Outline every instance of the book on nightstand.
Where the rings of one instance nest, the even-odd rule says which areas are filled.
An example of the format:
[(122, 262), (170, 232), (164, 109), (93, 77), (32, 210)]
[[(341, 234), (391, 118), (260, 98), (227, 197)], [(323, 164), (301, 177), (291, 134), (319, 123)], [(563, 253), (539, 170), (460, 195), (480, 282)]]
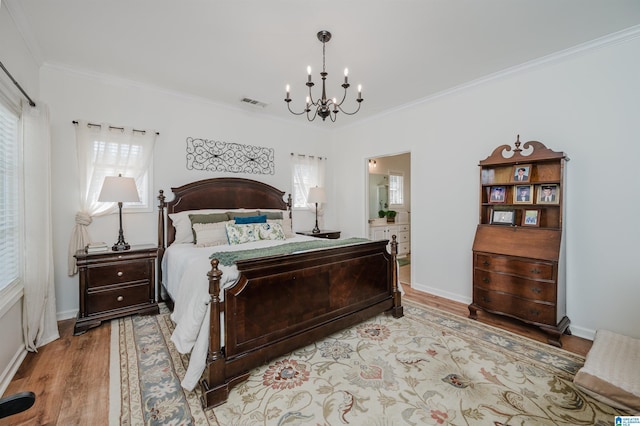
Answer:
[(108, 245), (106, 243), (102, 242), (91, 242), (93, 243), (89, 243), (84, 250), (88, 253), (101, 252), (108, 251), (109, 249)]

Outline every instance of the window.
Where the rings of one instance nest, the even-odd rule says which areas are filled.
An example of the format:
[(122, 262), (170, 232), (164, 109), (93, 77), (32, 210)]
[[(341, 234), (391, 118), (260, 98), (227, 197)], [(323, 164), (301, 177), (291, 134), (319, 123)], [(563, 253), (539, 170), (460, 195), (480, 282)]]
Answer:
[(152, 156), (157, 132), (149, 130), (145, 131), (121, 127), (114, 127), (107, 124), (94, 124), (79, 120), (76, 124), (76, 134), (80, 173), (83, 179), (81, 183), (81, 194), (83, 198), (82, 210), (93, 216), (100, 216), (110, 209), (113, 203), (101, 203), (97, 201), (105, 177), (121, 175), (135, 178), (141, 202), (136, 203), (125, 203), (125, 209), (152, 211), (152, 200), (150, 187), (152, 180)]
[(312, 207), (307, 203), (307, 198), (310, 188), (315, 187), (325, 187), (324, 179), (326, 158), (296, 154), (292, 154), (292, 198), (293, 208), (298, 209), (309, 209)]
[(389, 204), (396, 207), (405, 205), (404, 204), (403, 181), (404, 179), (402, 172), (396, 172), (390, 171), (389, 176)]
[[(111, 141), (101, 140), (94, 140), (92, 143), (93, 158), (95, 159), (94, 168), (94, 177), (91, 182), (91, 187), (89, 193), (94, 198), (91, 202), (96, 202), (102, 187), (105, 177), (110, 176), (116, 176), (123, 171), (122, 164), (125, 159), (128, 164), (144, 164), (144, 150), (143, 146), (128, 142)], [(140, 210), (151, 210), (151, 202), (149, 184), (150, 167), (142, 171), (142, 176), (136, 180), (136, 184), (141, 202), (127, 202), (123, 203), (123, 209)], [(126, 167), (129, 169), (123, 176), (135, 176), (136, 172), (135, 167)]]
[(22, 228), (21, 217), (21, 190), (20, 167), (21, 162), (20, 149), (20, 142), (18, 136), (18, 127), (19, 119), (18, 115), (6, 107), (0, 101), (0, 271), (0, 290), (21, 279), (22, 274), (21, 241)]

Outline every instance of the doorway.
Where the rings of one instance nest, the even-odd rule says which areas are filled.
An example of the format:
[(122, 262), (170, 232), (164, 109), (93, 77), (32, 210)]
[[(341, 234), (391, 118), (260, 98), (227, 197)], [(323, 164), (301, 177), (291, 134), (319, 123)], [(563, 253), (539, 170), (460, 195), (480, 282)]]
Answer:
[(411, 285), (411, 153), (406, 153), (384, 155), (368, 158), (366, 162), (367, 174), (367, 192), (366, 196), (367, 208), (367, 222), (369, 238), (373, 240), (386, 239), (390, 240), (392, 235), (396, 235), (398, 243), (399, 277), (401, 284)]

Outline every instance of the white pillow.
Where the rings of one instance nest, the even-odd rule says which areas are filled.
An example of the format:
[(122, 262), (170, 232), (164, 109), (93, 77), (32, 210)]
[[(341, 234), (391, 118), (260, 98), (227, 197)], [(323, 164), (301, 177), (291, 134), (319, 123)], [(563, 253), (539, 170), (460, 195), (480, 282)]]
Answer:
[(226, 223), (233, 223), (233, 221), (225, 221), (227, 222), (209, 223), (193, 223), (193, 229), (196, 234), (196, 247), (204, 247), (222, 245), (226, 245), (228, 242), (226, 230)]
[(259, 234), (260, 239), (267, 240), (283, 240), (286, 238), (283, 229), (281, 225), (277, 223), (266, 223), (262, 224), (258, 224)]
[(172, 213), (168, 215), (171, 220), (175, 229), (175, 238), (174, 243), (194, 243), (193, 234), (191, 221), (188, 214), (200, 214), (221, 213), (225, 213), (228, 209), (203, 209), (201, 210), (194, 210), (184, 211), (176, 213)]
[(260, 240), (259, 227), (260, 224), (245, 224), (225, 223), (227, 238), (230, 245), (235, 245), (250, 242), (256, 241)]

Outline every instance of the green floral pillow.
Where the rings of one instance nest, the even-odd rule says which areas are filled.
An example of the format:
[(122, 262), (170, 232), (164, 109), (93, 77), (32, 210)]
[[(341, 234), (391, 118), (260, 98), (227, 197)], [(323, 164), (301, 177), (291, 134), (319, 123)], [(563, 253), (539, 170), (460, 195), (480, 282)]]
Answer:
[(265, 223), (263, 224), (258, 224), (259, 231), (259, 235), (260, 239), (267, 240), (282, 240), (286, 239), (284, 231), (281, 225), (277, 223)]
[(226, 228), (227, 238), (230, 245), (235, 245), (254, 241), (258, 241), (260, 238), (259, 224), (242, 224), (226, 223)]

